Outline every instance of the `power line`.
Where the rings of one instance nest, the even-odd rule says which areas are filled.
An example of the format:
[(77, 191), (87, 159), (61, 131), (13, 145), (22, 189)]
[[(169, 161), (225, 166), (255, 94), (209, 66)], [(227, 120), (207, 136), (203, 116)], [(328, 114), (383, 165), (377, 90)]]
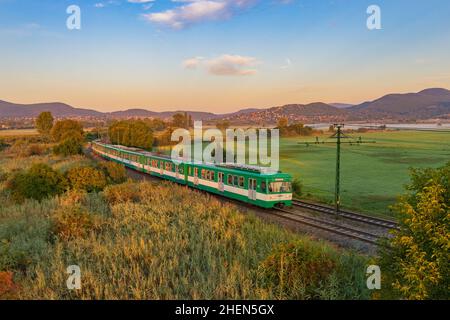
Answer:
[[(376, 141), (370, 141), (362, 140), (362, 136), (355, 140), (355, 139), (343, 133), (342, 130), (345, 124), (333, 124), (333, 126), (336, 130), (336, 132), (324, 141), (320, 141), (317, 136), (314, 144), (318, 145), (323, 144), (336, 144), (336, 166), (335, 189), (335, 206), (336, 214), (339, 215), (341, 203), (341, 190), (340, 186), (341, 178), (341, 145), (343, 144), (358, 145), (368, 143), (376, 143)], [(298, 144), (303, 144), (309, 146), (312, 142), (298, 142)], [(328, 142), (327, 139), (336, 139), (336, 142)], [(348, 141), (341, 141), (344, 139), (348, 139)]]

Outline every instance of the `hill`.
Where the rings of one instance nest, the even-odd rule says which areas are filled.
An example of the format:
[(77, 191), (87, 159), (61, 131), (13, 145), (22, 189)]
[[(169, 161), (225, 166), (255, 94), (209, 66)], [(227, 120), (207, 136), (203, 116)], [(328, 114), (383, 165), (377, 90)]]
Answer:
[(57, 102), (51, 103), (23, 104), (12, 103), (0, 100), (0, 117), (9, 117), (13, 118), (18, 117), (34, 117), (38, 116), (40, 112), (46, 111), (50, 111), (54, 116), (59, 117), (89, 117), (87, 116), (97, 117), (102, 116), (102, 113), (94, 110), (78, 108), (75, 108), (66, 104)]
[(276, 123), (277, 120), (283, 117), (287, 117), (291, 122), (296, 121), (308, 122), (315, 121), (330, 121), (345, 120), (347, 117), (347, 112), (343, 110), (324, 103), (316, 102), (318, 103), (305, 104), (290, 104), (253, 112), (237, 114), (226, 117), (226, 119), (235, 122), (272, 123)]
[(450, 119), (450, 91), (442, 88), (430, 88), (416, 93), (396, 94), (388, 94), (378, 99), (353, 106), (342, 103), (327, 104), (320, 102), (305, 104), (289, 104), (265, 109), (249, 108), (226, 114), (217, 114), (209, 112), (187, 111), (175, 111), (157, 112), (144, 109), (130, 109), (123, 111), (109, 112), (105, 113), (89, 109), (75, 108), (69, 105), (57, 102), (51, 103), (25, 104), (17, 104), (4, 101), (0, 101), (0, 118), (33, 118), (43, 111), (51, 111), (55, 117), (86, 117), (109, 118), (130, 118), (143, 117), (170, 119), (174, 114), (187, 112), (195, 120), (212, 120), (225, 119), (237, 123), (275, 123), (280, 117), (287, 117), (290, 121), (319, 122), (350, 121), (348, 120), (365, 121), (379, 120), (386, 121), (404, 121), (434, 119)]
[(417, 93), (397, 94), (389, 94), (373, 101), (367, 102), (361, 104), (347, 109), (354, 119), (371, 119), (390, 118), (410, 120), (415, 119), (427, 119), (444, 116), (450, 114), (450, 91), (442, 88), (433, 88), (421, 91)]

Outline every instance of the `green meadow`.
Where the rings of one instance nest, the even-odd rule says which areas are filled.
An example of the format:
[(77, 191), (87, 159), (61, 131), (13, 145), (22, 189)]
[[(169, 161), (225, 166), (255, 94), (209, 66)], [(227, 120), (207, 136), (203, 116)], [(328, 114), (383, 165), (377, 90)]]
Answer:
[[(404, 187), (409, 181), (409, 167), (435, 167), (443, 165), (450, 160), (450, 132), (387, 131), (383, 132), (356, 133), (348, 135), (356, 139), (361, 136), (363, 140), (371, 140), (377, 143), (357, 145), (342, 144), (341, 161), (341, 200), (343, 207), (383, 215), (392, 215), (389, 208), (404, 191)], [(331, 204), (334, 200), (336, 157), (336, 144), (301, 145), (297, 142), (315, 141), (315, 137), (281, 138), (280, 147), (280, 162), (281, 170), (301, 179), (303, 186), (303, 194), (305, 198), (326, 202)], [(320, 141), (325, 140), (329, 135), (319, 136)], [(336, 140), (327, 139), (331, 142)]]

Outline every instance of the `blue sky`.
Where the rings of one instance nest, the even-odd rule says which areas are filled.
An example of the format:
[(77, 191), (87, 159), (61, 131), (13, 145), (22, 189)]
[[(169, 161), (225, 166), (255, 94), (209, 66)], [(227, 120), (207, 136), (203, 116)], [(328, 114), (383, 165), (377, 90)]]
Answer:
[[(316, 101), (357, 103), (389, 93), (417, 91), (427, 87), (450, 87), (450, 2), (445, 0), (414, 1), (398, 0), (335, 0), (331, 1), (309, 0), (180, 0), (174, 1), (118, 0), (112, 1), (0, 0), (0, 99), (24, 103), (47, 101), (62, 101), (76, 106), (107, 110), (141, 107), (156, 110), (173, 110), (183, 108), (221, 112), (231, 111), (246, 107), (266, 107), (288, 103), (304, 103)], [(81, 30), (67, 30), (66, 25), (66, 8), (73, 3), (81, 8)], [(382, 30), (369, 30), (366, 25), (368, 5), (377, 4), (381, 10)]]

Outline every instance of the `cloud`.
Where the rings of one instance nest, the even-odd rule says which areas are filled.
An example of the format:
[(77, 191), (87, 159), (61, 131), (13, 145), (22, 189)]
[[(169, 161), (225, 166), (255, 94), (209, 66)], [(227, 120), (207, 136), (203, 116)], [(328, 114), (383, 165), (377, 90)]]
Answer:
[(206, 59), (201, 57), (186, 59), (183, 63), (184, 68), (189, 69), (197, 69), (201, 67), (205, 68), (208, 73), (213, 75), (222, 76), (244, 76), (253, 75), (257, 73), (257, 71), (254, 67), (260, 63), (256, 58), (244, 56), (224, 54), (218, 57), (210, 59)]
[(120, 5), (120, 2), (117, 0), (107, 0), (109, 1), (99, 2), (94, 4), (94, 7), (97, 8), (104, 8), (108, 6), (115, 5)]
[(183, 61), (183, 67), (187, 69), (195, 69), (199, 67), (204, 59), (205, 58), (199, 57), (194, 57), (196, 58), (185, 59), (187, 60)]
[(256, 0), (176, 0), (172, 2), (183, 3), (183, 4), (161, 12), (152, 13), (143, 15), (146, 20), (175, 29), (181, 29), (193, 24), (205, 21), (210, 21), (226, 19), (232, 17), (235, 13), (252, 5)]

